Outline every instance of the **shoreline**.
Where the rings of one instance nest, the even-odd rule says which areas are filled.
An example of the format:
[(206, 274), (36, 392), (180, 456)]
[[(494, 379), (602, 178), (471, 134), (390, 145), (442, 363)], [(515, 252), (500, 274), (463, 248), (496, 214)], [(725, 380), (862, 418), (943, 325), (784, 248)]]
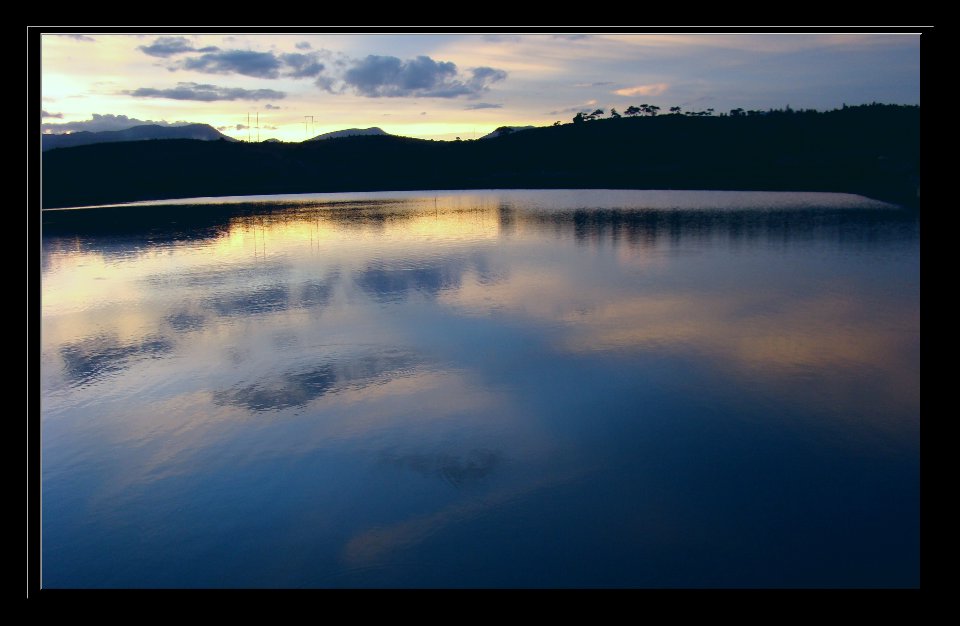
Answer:
[(66, 206), (41, 206), (41, 212), (68, 211), (133, 207), (242, 204), (262, 201), (275, 202), (284, 197), (290, 197), (291, 201), (296, 201), (296, 196), (361, 196), (365, 194), (425, 194), (475, 192), (487, 193), (497, 191), (514, 192), (570, 191), (676, 192), (687, 193), (750, 193), (850, 195), (890, 205), (895, 209), (919, 211), (920, 205), (919, 195), (911, 199), (908, 194), (881, 194), (858, 191), (840, 191), (832, 189), (789, 189), (751, 188), (722, 189), (607, 187), (493, 187), (489, 188), (428, 188), (406, 189), (369, 189), (326, 191), (302, 191), (253, 194), (229, 194), (185, 197), (181, 196), (168, 196), (111, 202)]
[(493, 189), (695, 189), (750, 191), (813, 191), (857, 194), (911, 208), (919, 208), (919, 109), (879, 106), (825, 113), (735, 117), (688, 118), (669, 115), (650, 118), (613, 119), (526, 130), (491, 139), (450, 142), (427, 141), (387, 135), (356, 136), (297, 144), (228, 142), (175, 139), (104, 143), (49, 150), (42, 155), (41, 184), (43, 209), (197, 197), (305, 193)]

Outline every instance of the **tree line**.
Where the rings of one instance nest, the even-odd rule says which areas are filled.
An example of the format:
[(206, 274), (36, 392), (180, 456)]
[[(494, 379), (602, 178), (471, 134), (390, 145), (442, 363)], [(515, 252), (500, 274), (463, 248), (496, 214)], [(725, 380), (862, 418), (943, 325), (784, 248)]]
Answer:
[[(620, 118), (624, 116), (630, 117), (643, 116), (653, 117), (658, 115), (661, 111), (661, 107), (644, 103), (638, 106), (632, 105), (625, 109), (622, 115), (615, 108), (611, 108), (608, 119), (613, 119)], [(604, 110), (599, 108), (591, 112), (585, 111), (577, 113), (572, 122), (576, 124), (587, 121), (591, 121), (602, 118), (605, 114)], [(669, 108), (670, 114), (675, 115), (700, 116), (706, 116), (713, 115), (715, 109), (711, 108), (701, 111), (689, 111), (683, 112), (681, 106), (674, 106)]]
[[(782, 109), (771, 108), (765, 111), (761, 110), (738, 108), (731, 109), (727, 112), (720, 112), (718, 117), (747, 117), (777, 115), (808, 114), (817, 114), (821, 112), (815, 109), (800, 109), (796, 110), (787, 105)], [(611, 108), (607, 119), (616, 119), (624, 116), (631, 117), (645, 116), (654, 117), (660, 113), (661, 107), (645, 103), (638, 106), (632, 105), (625, 109), (621, 115), (615, 108)], [(682, 115), (692, 117), (714, 116), (715, 108), (708, 108), (704, 110), (691, 110), (683, 111), (681, 106), (673, 106), (669, 108), (670, 115)], [(603, 118), (606, 114), (603, 109), (598, 108), (591, 112), (587, 111), (579, 112), (575, 115), (572, 121), (576, 124)], [(842, 110), (857, 108), (872, 108), (894, 106), (874, 102), (870, 104), (850, 107), (843, 103)], [(561, 125), (558, 120), (553, 126)]]

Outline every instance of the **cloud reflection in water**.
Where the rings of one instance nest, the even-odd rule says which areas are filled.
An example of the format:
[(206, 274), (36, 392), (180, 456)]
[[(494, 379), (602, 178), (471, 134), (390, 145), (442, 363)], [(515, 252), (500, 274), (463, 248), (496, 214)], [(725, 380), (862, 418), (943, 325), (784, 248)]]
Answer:
[(111, 337), (100, 336), (83, 340), (79, 342), (62, 346), (59, 352), (64, 364), (65, 372), (72, 386), (85, 386), (98, 381), (102, 378), (119, 372), (131, 366), (135, 360), (146, 358), (159, 358), (170, 354), (174, 348), (174, 342), (164, 337), (146, 338), (140, 342), (123, 344)]
[(213, 403), (220, 405), (226, 404), (244, 408), (254, 412), (276, 411), (292, 407), (301, 407), (334, 390), (367, 386), (382, 378), (387, 379), (398, 377), (411, 370), (418, 362), (414, 356), (394, 350), (385, 350), (377, 354), (328, 362), (305, 369), (294, 370), (264, 377), (253, 383), (241, 384), (225, 390), (218, 390), (213, 393)]
[[(45, 569), (53, 586), (170, 583), (261, 585), (280, 581), (319, 586), (348, 570), (350, 584), (417, 586), (417, 571), (463, 572), (465, 554), (492, 576), (509, 571), (517, 585), (589, 580), (590, 565), (635, 581), (751, 583), (767, 581), (772, 557), (785, 565), (776, 580), (799, 584), (911, 580), (912, 552), (919, 416), (918, 218), (847, 199), (836, 207), (818, 208), (804, 197), (723, 208), (731, 196), (679, 210), (693, 196), (666, 192), (441, 192), (376, 201), (291, 200), (285, 205), (194, 207), (176, 212), (116, 210), (101, 222), (58, 214), (44, 231), (42, 364), (43, 378)], [(530, 560), (529, 579), (514, 567), (518, 553), (555, 560)]]

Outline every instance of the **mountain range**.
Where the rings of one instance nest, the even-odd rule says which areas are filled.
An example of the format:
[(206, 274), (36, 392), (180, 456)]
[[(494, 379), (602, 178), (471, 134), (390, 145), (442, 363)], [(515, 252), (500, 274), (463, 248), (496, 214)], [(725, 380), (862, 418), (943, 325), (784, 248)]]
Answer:
[[(223, 134), (208, 124), (190, 124), (178, 126), (140, 125), (121, 130), (93, 132), (83, 131), (66, 134), (43, 134), (42, 139), (42, 151), (56, 148), (73, 147), (91, 144), (166, 139), (192, 139), (206, 141), (224, 140), (234, 142), (239, 141)], [(364, 128), (353, 128), (323, 133), (303, 141), (309, 142), (357, 136), (391, 136), (379, 127)], [(490, 139), (512, 133), (537, 128), (534, 126), (503, 126), (479, 138)], [(278, 139), (268, 139), (267, 142), (276, 143)]]
[(206, 141), (223, 140), (233, 142), (238, 141), (223, 134), (208, 124), (195, 123), (180, 126), (140, 125), (121, 130), (93, 132), (87, 131), (81, 131), (68, 134), (42, 134), (42, 150), (45, 151), (56, 148), (74, 147), (91, 144), (166, 139), (190, 139)]

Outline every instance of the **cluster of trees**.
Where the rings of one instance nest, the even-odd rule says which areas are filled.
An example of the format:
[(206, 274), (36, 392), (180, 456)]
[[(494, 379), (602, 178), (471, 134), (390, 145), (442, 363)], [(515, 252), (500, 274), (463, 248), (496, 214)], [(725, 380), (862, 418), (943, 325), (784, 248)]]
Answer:
[[(633, 106), (628, 107), (624, 112), (625, 115), (630, 116), (644, 115), (651, 116), (656, 116), (661, 108), (655, 105), (641, 104), (639, 107)], [(612, 109), (612, 114), (616, 110)], [(679, 110), (679, 107), (673, 107), (675, 108)]]
[[(819, 113), (815, 110), (794, 110), (788, 105), (783, 109), (770, 109), (766, 111), (738, 108), (731, 109), (728, 113), (720, 112), (718, 117), (738, 117), (772, 115)], [(658, 115), (661, 109), (659, 106), (644, 103), (638, 106), (632, 105), (625, 109), (622, 115), (615, 108), (611, 108), (608, 119), (615, 119), (620, 118), (624, 115), (628, 117), (643, 116), (653, 117)], [(698, 111), (682, 111), (681, 106), (673, 106), (669, 108), (670, 115), (682, 115), (692, 117), (714, 116), (715, 111), (712, 107)], [(573, 123), (577, 124), (602, 118), (605, 114), (604, 110), (599, 108), (591, 112), (579, 112), (573, 119)], [(874, 103), (866, 106), (885, 106)], [(554, 123), (555, 126), (560, 124), (560, 121)], [(848, 108), (845, 104), (844, 109)]]
[[(821, 113), (815, 109), (794, 109), (787, 105), (782, 109), (771, 108), (765, 111), (760, 110), (737, 108), (731, 109), (727, 112), (720, 112), (718, 117), (744, 117), (767, 116), (800, 115), (817, 115)], [(622, 114), (615, 108), (610, 109), (608, 119), (618, 119), (624, 116), (631, 117), (642, 116), (653, 117), (659, 114), (661, 107), (644, 103), (638, 106), (632, 105), (626, 108)], [(681, 115), (691, 117), (698, 117), (713, 116), (715, 112), (714, 107), (698, 111), (692, 110), (683, 112), (681, 106), (673, 106), (669, 108), (670, 115)], [(573, 120), (573, 124), (580, 124), (584, 122), (603, 118), (605, 111), (599, 108), (591, 112), (585, 111), (577, 113)], [(887, 105), (874, 102), (873, 103), (851, 107), (844, 104), (841, 110), (896, 108), (897, 105)], [(502, 126), (496, 129), (500, 136), (512, 133), (514, 128), (507, 126)], [(563, 123), (558, 119), (551, 126), (559, 126)]]
[[(814, 109), (804, 109), (794, 110), (788, 105), (782, 109), (771, 108), (765, 111), (751, 109), (735, 108), (725, 112), (719, 113), (718, 117), (741, 117), (819, 114), (820, 112)], [(608, 119), (617, 119), (625, 116), (629, 117), (642, 116), (654, 117), (658, 115), (661, 109), (659, 106), (644, 103), (638, 106), (632, 105), (625, 109), (622, 115), (615, 107), (610, 109)], [(673, 106), (669, 108), (670, 115), (681, 115), (691, 117), (698, 117), (713, 116), (715, 112), (714, 107), (698, 111), (692, 110), (683, 112), (681, 106)], [(572, 121), (576, 124), (603, 118), (605, 111), (599, 108), (591, 112), (585, 111), (576, 114)], [(848, 107), (845, 103), (842, 110), (857, 108), (880, 108), (894, 106), (881, 104), (875, 102), (868, 105), (860, 105), (856, 107)], [(502, 134), (506, 134), (512, 130), (508, 127), (501, 127)], [(561, 121), (554, 121), (553, 126), (561, 126)]]
[[(661, 111), (661, 107), (644, 103), (638, 106), (632, 105), (625, 109), (622, 115), (614, 108), (610, 108), (609, 119), (621, 118), (624, 114), (628, 117), (643, 116), (653, 117), (658, 115)], [(572, 120), (576, 124), (601, 118), (604, 114), (604, 110), (599, 108), (591, 112), (579, 112)], [(681, 106), (674, 106), (669, 109), (671, 114), (676, 115), (701, 116), (713, 114), (714, 110), (711, 108), (704, 111), (695, 112), (691, 111), (681, 113)], [(553, 125), (558, 125), (558, 122)]]

